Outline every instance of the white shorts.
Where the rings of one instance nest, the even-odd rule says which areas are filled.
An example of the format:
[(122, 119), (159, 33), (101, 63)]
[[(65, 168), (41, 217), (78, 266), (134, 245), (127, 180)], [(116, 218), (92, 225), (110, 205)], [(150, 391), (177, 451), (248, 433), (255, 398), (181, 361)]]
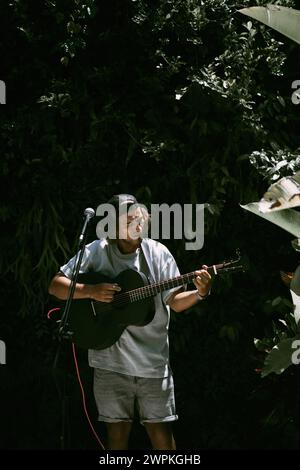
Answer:
[(178, 419), (175, 408), (173, 375), (162, 378), (145, 378), (122, 374), (112, 371), (94, 368), (94, 393), (99, 415), (98, 420), (106, 422), (119, 422), (121, 421), (132, 422), (135, 416), (135, 411), (137, 409), (141, 423), (170, 422)]

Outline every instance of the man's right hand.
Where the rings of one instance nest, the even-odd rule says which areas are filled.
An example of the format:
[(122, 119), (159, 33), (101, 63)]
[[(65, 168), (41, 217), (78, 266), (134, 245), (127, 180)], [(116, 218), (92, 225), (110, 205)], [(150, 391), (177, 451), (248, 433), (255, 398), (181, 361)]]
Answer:
[(112, 301), (116, 292), (120, 292), (121, 288), (118, 284), (114, 283), (115, 284), (109, 283), (98, 283), (100, 284), (89, 285), (87, 286), (89, 291), (89, 297), (94, 300), (108, 303)]

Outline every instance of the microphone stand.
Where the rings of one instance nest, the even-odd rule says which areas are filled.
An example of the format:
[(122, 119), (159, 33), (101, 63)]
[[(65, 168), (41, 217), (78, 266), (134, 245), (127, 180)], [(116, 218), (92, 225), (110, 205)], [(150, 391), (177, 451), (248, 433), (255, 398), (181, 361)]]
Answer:
[(61, 423), (60, 446), (61, 450), (64, 450), (66, 445), (66, 435), (69, 443), (70, 439), (70, 425), (68, 417), (69, 399), (67, 387), (67, 370), (64, 371), (63, 378), (62, 387), (59, 386), (59, 382), (57, 379), (57, 366), (64, 342), (63, 340), (72, 340), (73, 332), (69, 330), (69, 317), (70, 309), (74, 295), (77, 280), (86, 244), (88, 222), (95, 214), (93, 209), (86, 209), (84, 213), (85, 217), (84, 224), (79, 239), (77, 251), (75, 258), (71, 276), (71, 281), (65, 306), (60, 322), (58, 333), (58, 344), (52, 369), (55, 383), (61, 402)]
[(59, 339), (72, 339), (73, 332), (69, 330), (69, 315), (70, 309), (73, 299), (77, 281), (78, 276), (82, 260), (85, 248), (86, 234), (85, 234), (83, 239), (81, 249), (80, 246), (80, 241), (78, 247), (80, 251), (77, 250), (77, 254), (75, 259), (71, 277), (71, 282), (69, 287), (68, 296), (63, 313), (60, 323), (59, 332)]

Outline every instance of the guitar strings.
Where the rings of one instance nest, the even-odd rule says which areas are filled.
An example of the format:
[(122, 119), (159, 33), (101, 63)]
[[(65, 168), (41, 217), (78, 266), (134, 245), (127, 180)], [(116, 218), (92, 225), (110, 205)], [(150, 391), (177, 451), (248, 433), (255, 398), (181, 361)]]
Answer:
[[(192, 278), (195, 278), (195, 273), (191, 272), (174, 278), (170, 280), (162, 281), (164, 282), (155, 283), (140, 287), (117, 295), (112, 302), (105, 303), (100, 301), (94, 301), (95, 304), (101, 303), (104, 309), (109, 310), (113, 306), (122, 306), (127, 304), (133, 301), (141, 300), (146, 297), (151, 297), (156, 295), (163, 290), (167, 290), (166, 287), (168, 287), (171, 282), (170, 288), (178, 287), (184, 284)], [(160, 289), (157, 291), (158, 287)]]
[[(151, 297), (156, 295), (160, 292), (169, 288), (178, 287), (186, 283), (190, 282), (196, 277), (194, 271), (180, 276), (178, 276), (172, 279), (147, 285), (124, 292), (116, 295), (112, 302), (107, 303), (99, 301), (94, 301), (94, 304), (102, 304), (102, 308), (105, 310), (110, 310), (114, 306), (121, 307), (133, 301), (141, 300), (144, 298)], [(212, 271), (216, 274), (217, 271), (225, 271), (238, 270), (244, 267), (241, 266), (228, 267), (235, 262), (231, 263), (225, 263), (211, 266), (207, 268), (208, 271)]]

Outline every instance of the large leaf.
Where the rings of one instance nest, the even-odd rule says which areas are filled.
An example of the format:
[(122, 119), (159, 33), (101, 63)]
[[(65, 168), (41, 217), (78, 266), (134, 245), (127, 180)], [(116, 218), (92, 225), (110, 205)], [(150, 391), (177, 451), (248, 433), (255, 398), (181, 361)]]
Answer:
[[(295, 293), (291, 288), (290, 290), (291, 296), (293, 301), (294, 309), (294, 318), (297, 326), (300, 320), (300, 296)], [(296, 287), (299, 288), (299, 286)]]
[(267, 191), (263, 196), (259, 204), (260, 205), (259, 209), (263, 212), (267, 212), (276, 211), (298, 206), (300, 205), (300, 170), (293, 175), (281, 178), (280, 180), (270, 186)]
[(291, 280), (290, 287), (291, 290), (298, 296), (300, 296), (300, 264), (296, 269)]
[(239, 205), (243, 208), (271, 222), (287, 231), (298, 238), (300, 238), (300, 212), (293, 209), (286, 209), (278, 211), (268, 212), (264, 212), (264, 213), (260, 211), (260, 206), (258, 202), (254, 202), (246, 205)]
[(300, 11), (291, 8), (283, 7), (278, 5), (268, 4), (267, 7), (255, 7), (245, 8), (237, 11), (243, 14), (250, 17), (255, 19), (269, 26), (275, 30), (286, 36), (291, 39), (300, 44)]
[(299, 352), (300, 344), (293, 343), (300, 340), (300, 335), (296, 335), (295, 337), (282, 340), (275, 346), (267, 356), (264, 363), (261, 374), (263, 378), (264, 377), (273, 372), (277, 374), (280, 374), (291, 365), (297, 363), (295, 362), (299, 357)]
[(294, 307), (294, 315), (296, 324), (298, 324), (300, 320), (300, 264), (295, 271), (292, 278), (290, 285), (290, 290), (293, 301)]

